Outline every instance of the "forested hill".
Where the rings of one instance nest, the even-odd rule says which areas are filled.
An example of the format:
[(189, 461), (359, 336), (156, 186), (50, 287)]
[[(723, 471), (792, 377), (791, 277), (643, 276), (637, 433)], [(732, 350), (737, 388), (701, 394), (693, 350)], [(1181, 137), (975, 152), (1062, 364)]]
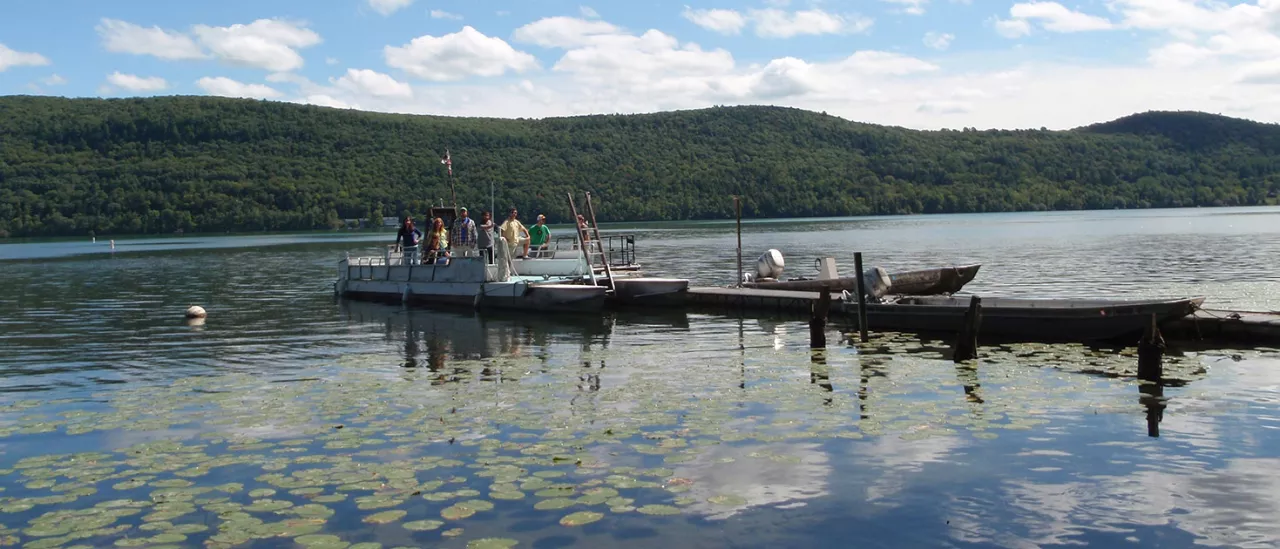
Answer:
[(1280, 127), (1200, 113), (1148, 113), (1071, 131), (919, 131), (863, 124), (798, 109), (763, 107), (727, 107), (665, 113), (520, 120), (391, 115), (271, 102), (202, 97), (102, 100), (11, 96), (0, 98), (0, 235), (65, 235), (314, 229), (341, 226), (341, 219), (423, 212), (432, 202), (450, 197), (441, 155), (451, 149), (459, 203), (476, 209), (489, 203), (490, 182), (496, 183), (499, 209), (516, 204), (526, 218), (543, 211), (555, 223), (567, 219), (566, 191), (592, 189), (601, 221), (724, 218), (731, 215), (731, 194), (745, 195), (744, 216), (765, 217), (1261, 204), (1280, 191)]

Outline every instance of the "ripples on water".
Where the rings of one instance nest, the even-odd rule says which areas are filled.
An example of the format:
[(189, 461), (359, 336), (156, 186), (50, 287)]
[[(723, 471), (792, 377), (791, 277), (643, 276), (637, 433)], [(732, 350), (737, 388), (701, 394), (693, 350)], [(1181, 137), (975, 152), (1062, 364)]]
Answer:
[[(252, 489), (271, 487), (264, 474), (343, 465), (311, 458), (352, 460), (370, 467), (425, 456), (447, 456), (461, 465), (418, 471), (415, 482), (460, 476), (477, 497), (489, 501), (491, 460), (526, 459), (522, 483), (535, 471), (559, 471), (582, 493), (620, 467), (655, 486), (619, 489), (634, 505), (676, 505), (679, 515), (655, 517), (584, 502), (558, 511), (534, 510), (535, 491), (467, 519), (444, 521), (440, 512), (454, 502), (405, 497), (403, 519), (378, 527), (361, 521), (378, 510), (356, 508), (362, 490), (327, 506), (338, 512), (323, 527), (349, 541), (461, 547), (481, 537), (514, 538), (524, 547), (601, 546), (844, 546), (964, 546), (1027, 547), (1060, 544), (1268, 547), (1280, 540), (1280, 489), (1273, 472), (1280, 463), (1280, 356), (1275, 352), (1216, 352), (1176, 359), (1164, 411), (1131, 380), (1134, 358), (1080, 347), (1021, 346), (983, 349), (987, 357), (977, 368), (953, 366), (940, 351), (946, 343), (893, 338), (858, 350), (834, 337), (827, 353), (810, 354), (804, 322), (668, 313), (559, 317), (434, 312), (332, 299), (333, 260), (344, 250), (368, 250), (381, 243), (344, 240), (252, 248), (187, 246), (176, 250), (0, 263), (7, 290), (0, 298), (0, 545), (11, 535), (30, 543), (29, 522), (56, 509), (84, 509), (120, 497), (151, 501), (159, 487), (113, 488), (144, 469), (133, 452), (94, 457), (107, 481), (60, 478), (49, 488), (46, 467), (13, 467), (39, 454), (118, 450), (165, 437), (204, 447), (193, 453), (161, 453), (154, 483), (181, 477), (201, 486), (245, 483), (226, 503), (248, 506)], [(1277, 218), (1274, 214), (1169, 216), (1145, 212), (1115, 220), (1107, 213), (1045, 216), (962, 216), (847, 222), (749, 224), (744, 239), (749, 262), (767, 246), (786, 251), (793, 273), (818, 254), (832, 254), (848, 267), (853, 249), (867, 252), (869, 264), (908, 268), (945, 263), (983, 262), (974, 292), (1016, 294), (1210, 295), (1218, 305), (1280, 309), (1276, 296)], [(726, 284), (733, 268), (732, 224), (641, 230), (641, 263), (707, 284)], [(216, 511), (198, 510), (171, 520), (211, 526), (183, 542), (196, 547), (229, 519)], [(205, 455), (210, 459), (245, 458), (201, 476), (180, 476)], [(559, 525), (562, 515), (585, 510), (603, 513), (602, 520), (579, 528)], [(83, 492), (90, 485), (98, 492), (24, 509), (24, 498)], [(192, 303), (211, 311), (204, 326), (187, 326), (180, 313)], [(428, 518), (449, 523), (434, 531), (411, 533), (399, 524)], [(134, 529), (77, 542), (108, 546), (121, 536), (154, 535)], [(526, 452), (535, 442), (587, 465)], [(303, 505), (308, 497), (281, 490), (270, 498)], [(250, 511), (259, 521), (282, 520), (274, 511)], [(464, 527), (458, 538), (441, 538), (441, 530)], [(270, 538), (255, 546), (287, 545), (288, 539)], [(62, 471), (82, 477), (84, 464)]]

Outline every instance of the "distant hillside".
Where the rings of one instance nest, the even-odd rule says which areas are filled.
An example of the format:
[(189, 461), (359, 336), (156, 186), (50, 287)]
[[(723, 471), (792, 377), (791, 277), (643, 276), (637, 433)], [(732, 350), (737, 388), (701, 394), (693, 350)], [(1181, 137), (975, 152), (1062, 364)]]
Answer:
[(602, 221), (729, 218), (732, 194), (745, 195), (744, 215), (755, 217), (808, 216), (1260, 204), (1280, 189), (1277, 127), (1199, 113), (1149, 113), (1072, 131), (917, 131), (863, 124), (793, 108), (733, 107), (639, 115), (510, 120), (380, 114), (283, 103), (204, 97), (99, 100), (15, 96), (0, 98), (0, 235), (65, 235), (315, 229), (341, 226), (343, 219), (421, 212), (450, 193), (440, 157), (447, 146), (452, 152), (459, 202), (474, 209), (489, 203), (490, 182), (497, 184), (499, 209), (516, 204), (527, 218), (544, 211), (553, 222), (567, 219), (566, 191), (593, 190)]
[(1100, 134), (1126, 134), (1164, 138), (1182, 148), (1195, 151), (1234, 146), (1246, 147), (1270, 154), (1280, 153), (1280, 125), (1264, 123), (1198, 112), (1158, 112), (1154, 111), (1124, 117), (1113, 121), (1084, 127), (1078, 131)]

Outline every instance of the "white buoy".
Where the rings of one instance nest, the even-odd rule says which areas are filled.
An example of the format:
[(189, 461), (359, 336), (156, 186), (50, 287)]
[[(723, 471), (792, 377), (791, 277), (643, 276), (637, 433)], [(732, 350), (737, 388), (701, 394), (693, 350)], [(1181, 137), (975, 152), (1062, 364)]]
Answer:
[(205, 318), (207, 315), (207, 313), (203, 307), (193, 305), (187, 309), (185, 314), (187, 318)]
[(110, 240), (110, 249), (113, 250), (115, 249), (115, 245), (114, 240)]

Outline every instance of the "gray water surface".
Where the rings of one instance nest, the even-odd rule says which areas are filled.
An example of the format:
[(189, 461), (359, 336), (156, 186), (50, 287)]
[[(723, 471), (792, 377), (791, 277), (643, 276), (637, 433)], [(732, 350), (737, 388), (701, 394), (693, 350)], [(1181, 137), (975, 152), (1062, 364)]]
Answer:
[[(0, 541), (36, 547), (138, 545), (279, 547), (334, 534), (342, 543), (458, 547), (490, 537), (517, 541), (517, 547), (688, 547), (865, 546), (1022, 547), (1085, 544), (1098, 545), (1271, 547), (1280, 539), (1280, 488), (1273, 473), (1280, 462), (1280, 351), (1177, 350), (1160, 399), (1138, 387), (1132, 351), (1036, 345), (984, 348), (978, 365), (956, 366), (946, 359), (945, 342), (882, 334), (870, 346), (847, 343), (833, 324), (827, 351), (810, 352), (805, 322), (672, 312), (565, 316), (438, 311), (336, 300), (331, 288), (338, 256), (374, 252), (393, 235), (312, 234), (117, 240), (115, 253), (83, 242), (0, 244), (0, 411)], [(1218, 307), (1280, 310), (1280, 208), (782, 220), (743, 224), (748, 265), (767, 247), (785, 252), (790, 275), (809, 274), (814, 256), (831, 255), (851, 270), (853, 250), (890, 269), (979, 262), (985, 267), (968, 289), (983, 295), (1130, 296), (1206, 295)], [(729, 285), (735, 268), (733, 223), (633, 225), (645, 269), (710, 285)], [(191, 303), (211, 312), (205, 324), (191, 327), (180, 317)], [(480, 500), (493, 506), (459, 519), (457, 504)], [(144, 507), (138, 513), (102, 518), (126, 499)], [(600, 513), (589, 525), (561, 524), (571, 513)], [(442, 522), (437, 529), (414, 531), (425, 519)], [(376, 512), (405, 511), (384, 524)], [(84, 516), (111, 523), (83, 526)]]

